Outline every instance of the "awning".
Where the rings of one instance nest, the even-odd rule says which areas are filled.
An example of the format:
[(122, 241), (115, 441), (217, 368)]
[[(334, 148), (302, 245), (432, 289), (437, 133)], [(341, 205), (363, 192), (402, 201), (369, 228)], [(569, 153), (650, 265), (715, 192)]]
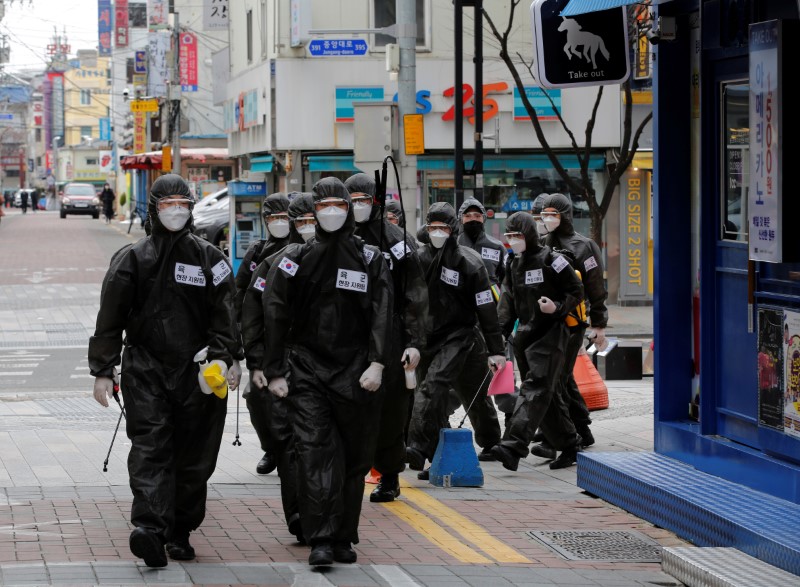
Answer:
[(362, 171), (353, 165), (353, 156), (328, 155), (330, 156), (308, 156), (309, 172), (345, 172), (358, 173)]
[[(146, 170), (160, 170), (162, 165), (162, 151), (154, 151), (121, 157), (120, 164), (123, 170), (139, 169)], [(211, 160), (220, 160), (229, 159), (227, 148), (181, 148), (180, 154), (182, 160), (193, 160), (203, 162)]]
[(561, 11), (560, 16), (573, 16), (610, 9), (633, 4), (642, 3), (642, 0), (570, 0), (566, 7)]
[(255, 157), (251, 159), (250, 166), (250, 171), (255, 172), (268, 173), (272, 172), (274, 159), (272, 155), (267, 155), (265, 156)]
[[(552, 169), (552, 164), (548, 156), (544, 154), (532, 154), (530, 155), (511, 155), (503, 157), (485, 157), (483, 163), (484, 171), (505, 171), (525, 169)], [(452, 155), (448, 156), (418, 156), (417, 161), (417, 169), (422, 170), (455, 170), (455, 161)], [(558, 155), (559, 162), (567, 169), (581, 169), (576, 155)], [(591, 155), (589, 161), (589, 169), (602, 169), (605, 165), (605, 157), (601, 155)], [(473, 164), (473, 157), (464, 157), (464, 165), (468, 170)]]

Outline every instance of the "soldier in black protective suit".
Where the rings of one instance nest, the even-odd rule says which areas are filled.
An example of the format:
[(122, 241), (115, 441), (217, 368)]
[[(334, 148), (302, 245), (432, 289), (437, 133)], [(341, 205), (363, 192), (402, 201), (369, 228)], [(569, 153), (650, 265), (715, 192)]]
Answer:
[(461, 223), (461, 233), (458, 237), (458, 244), (472, 249), (479, 254), (486, 267), (491, 283), (498, 286), (502, 283), (504, 275), (506, 251), (504, 245), (498, 240), (486, 234), (484, 225), (486, 217), (486, 212), (484, 207), (476, 198), (467, 198), (460, 207), (458, 216)]
[(121, 387), (125, 405), (127, 434), (131, 441), (128, 465), (133, 499), (130, 521), (135, 527), (130, 537), (130, 550), (153, 568), (167, 565), (164, 543), (171, 558), (190, 561), (196, 555), (187, 538), (204, 520), (207, 483), (215, 468), (225, 421), (227, 401), (201, 392), (194, 354), (208, 346), (208, 361), (219, 359), (227, 365), (227, 379), (231, 388), (238, 386), (237, 360), (243, 358), (233, 304), (235, 288), (231, 267), (220, 250), (190, 232), (192, 199), (187, 183), (178, 175), (167, 174), (153, 182), (148, 205), (151, 234), (116, 253), (104, 281), (94, 336), (90, 338), (88, 356), (91, 375), (95, 376), (94, 398), (105, 407), (113, 392), (113, 379), (122, 354)]
[(392, 199), (387, 199), (385, 206), (387, 219), (390, 223), (399, 226), (404, 229), (406, 228), (405, 221), (405, 217), (399, 201)]
[[(262, 407), (257, 411), (251, 409), (251, 419), (257, 414), (266, 420), (258, 422), (259, 428), (270, 436), (269, 443), (271, 454), (277, 461), (277, 468), (281, 481), (281, 498), (286, 522), (289, 530), (301, 544), (305, 544), (298, 506), (294, 441), (288, 399), (275, 397), (267, 389), (267, 382), (262, 370), (265, 328), (263, 306), (263, 297), (268, 271), (276, 259), (299, 249), (301, 244), (313, 238), (315, 221), (313, 217), (314, 208), (311, 194), (297, 194), (289, 203), (288, 212), (290, 223), (289, 244), (266, 258), (253, 271), (251, 281), (243, 299), (241, 327), (247, 367), (251, 375), (252, 386), (248, 402), (257, 403)], [(303, 227), (311, 227), (310, 235)], [(300, 228), (304, 233), (298, 232), (298, 223)]]
[[(242, 304), (254, 271), (260, 262), (272, 254), (284, 248), (289, 242), (289, 221), (288, 214), (289, 200), (286, 194), (278, 192), (270, 195), (263, 200), (262, 215), (267, 231), (267, 238), (253, 242), (249, 247), (236, 274), (236, 292), (235, 305), (237, 322), (242, 323)], [(272, 438), (269, 431), (268, 407), (265, 403), (267, 394), (255, 392), (253, 388), (252, 373), (250, 369), (250, 380), (243, 396), (250, 414), (251, 422), (256, 432), (264, 454), (257, 464), (256, 469), (257, 474), (269, 474), (277, 467), (277, 458), (271, 445)]]
[[(588, 310), (588, 315), (593, 331), (590, 337), (599, 350), (605, 346), (605, 330), (608, 320), (608, 313), (605, 303), (608, 295), (605, 285), (601, 252), (596, 242), (574, 230), (571, 199), (565, 195), (554, 192), (542, 200), (542, 227), (540, 233), (544, 232), (544, 242), (554, 251), (562, 252), (581, 274)], [(565, 399), (572, 419), (585, 447), (590, 446), (595, 442), (589, 426), (591, 422), (590, 413), (574, 378), (573, 371), (578, 354), (583, 344), (587, 324), (582, 322), (571, 328), (563, 372)], [(540, 445), (532, 447), (531, 452), (545, 458), (554, 458), (554, 449), (547, 440)]]
[[(303, 535), (312, 547), (308, 563), (317, 566), (335, 562), (354, 563), (357, 557), (352, 545), (358, 542), (358, 527), (366, 476), (373, 462), (380, 411), (380, 388), (383, 368), (392, 357), (388, 356), (393, 300), (391, 276), (380, 250), (367, 244), (353, 234), (355, 221), (348, 191), (341, 181), (330, 176), (317, 182), (312, 189), (317, 223), (316, 242), (303, 244), (295, 253), (287, 251), (270, 267), (263, 297), (266, 329), (263, 372), (268, 380), (268, 390), (278, 396), (288, 396), (292, 408), (298, 475), (298, 494)], [(291, 382), (291, 391), (286, 380), (288, 374)]]
[(392, 327), (387, 363), (383, 375), (383, 402), (377, 443), (373, 467), (382, 475), (370, 498), (370, 502), (390, 502), (400, 495), (399, 475), (405, 468), (406, 439), (405, 432), (413, 390), (406, 389), (403, 360), (407, 359), (405, 368), (416, 369), (420, 359), (420, 351), (425, 345), (425, 326), (428, 310), (427, 287), (417, 253), (417, 242), (406, 235), (403, 229), (390, 223), (381, 216), (381, 208), (374, 200), (376, 188), (374, 179), (366, 173), (358, 173), (347, 179), (345, 185), (350, 193), (356, 221), (355, 234), (369, 244), (381, 249), (390, 269), (394, 288), (394, 301)]
[(468, 414), (473, 425), (476, 443), (487, 453), (500, 440), (500, 429), (495, 409), (487, 395), (489, 379), (485, 377), (491, 364), (501, 369), (505, 363), (504, 346), (497, 319), (496, 307), (485, 266), (473, 250), (457, 244), (458, 224), (455, 211), (449, 203), (436, 202), (430, 207), (427, 218), (429, 243), (420, 248), (419, 254), (428, 287), (429, 307), (426, 348), (423, 352), (418, 372), (420, 384), (415, 395), (408, 437), (407, 457), (411, 470), (423, 470), (425, 461), (433, 459), (438, 443), (440, 429), (447, 426), (449, 389), (454, 388), (466, 410), (477, 393), (477, 398)]
[[(560, 255), (554, 255), (549, 248), (540, 243), (533, 216), (525, 212), (517, 212), (507, 219), (506, 238), (516, 255), (505, 277), (498, 314), (503, 333), (508, 337), (518, 319), (519, 323), (514, 340), (514, 351), (523, 380), (510, 424), (505, 430), (502, 442), (493, 448), (493, 453), (506, 469), (516, 470), (520, 459), (526, 457), (532, 434), (538, 426), (562, 453), (559, 457), (550, 464), (551, 469), (563, 468), (574, 464), (580, 440), (568, 415), (561, 393), (561, 377), (569, 334), (565, 320), (582, 299), (583, 287), (566, 259)], [(549, 409), (554, 401), (560, 409)]]

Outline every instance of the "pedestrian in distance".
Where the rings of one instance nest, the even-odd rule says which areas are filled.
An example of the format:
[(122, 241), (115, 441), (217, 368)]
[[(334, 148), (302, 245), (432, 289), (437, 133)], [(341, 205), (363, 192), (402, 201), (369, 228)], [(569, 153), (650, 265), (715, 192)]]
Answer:
[(121, 363), (120, 384), (124, 402), (127, 435), (131, 442), (128, 466), (132, 494), (130, 550), (152, 568), (167, 565), (167, 554), (174, 560), (190, 560), (196, 557), (188, 538), (205, 517), (208, 480), (215, 468), (225, 422), (227, 395), (212, 393), (194, 361), (199, 351), (207, 350), (207, 360), (215, 362), (230, 388), (237, 388), (241, 374), (237, 361), (243, 357), (233, 306), (235, 288), (231, 266), (220, 250), (191, 232), (192, 197), (188, 185), (179, 175), (167, 174), (153, 182), (148, 201), (149, 235), (115, 253), (104, 280), (94, 336), (90, 337), (88, 353), (90, 372), (95, 378), (94, 398), (105, 407), (115, 392), (116, 367)]
[(406, 429), (410, 405), (416, 386), (407, 384), (407, 375), (416, 379), (414, 372), (420, 361), (420, 349), (425, 348), (425, 332), (428, 310), (427, 287), (417, 253), (417, 244), (401, 227), (390, 223), (382, 214), (381, 207), (376, 199), (376, 186), (374, 178), (364, 173), (357, 173), (346, 180), (345, 185), (350, 193), (356, 224), (355, 233), (367, 243), (380, 249), (388, 264), (392, 278), (394, 294), (392, 328), (388, 348), (389, 359), (383, 374), (383, 394), (378, 438), (373, 466), (380, 474), (380, 479), (370, 497), (370, 502), (391, 502), (400, 495), (399, 474), (405, 469), (406, 453)]
[[(605, 334), (608, 321), (608, 311), (606, 305), (608, 294), (605, 284), (603, 262), (600, 249), (595, 241), (575, 231), (573, 223), (573, 206), (570, 198), (564, 194), (554, 193), (544, 198), (542, 202), (541, 220), (536, 224), (540, 234), (544, 234), (544, 243), (555, 252), (561, 252), (580, 273), (584, 288), (587, 314), (592, 330), (589, 337), (599, 351), (607, 345)], [(588, 324), (582, 320), (570, 327), (570, 339), (566, 354), (563, 374), (565, 397), (571, 418), (582, 440), (582, 446), (587, 447), (593, 445), (595, 440), (589, 426), (591, 422), (590, 413), (575, 381), (573, 373), (578, 354), (582, 349)], [(545, 458), (554, 458), (554, 449), (547, 441), (531, 448), (532, 453)]]
[(421, 247), (419, 255), (428, 287), (429, 309), (426, 347), (423, 351), (418, 372), (420, 383), (415, 396), (408, 436), (407, 459), (411, 470), (423, 471), (421, 479), (428, 474), (424, 469), (425, 462), (433, 459), (438, 443), (440, 429), (447, 425), (449, 392), (452, 387), (466, 409), (476, 398), (468, 414), (474, 430), (476, 443), (488, 454), (500, 438), (500, 429), (495, 408), (487, 394), (489, 381), (487, 377), (489, 368), (502, 369), (505, 364), (505, 352), (489, 277), (481, 257), (473, 249), (457, 244), (459, 225), (455, 211), (449, 203), (436, 202), (430, 207), (427, 217), (428, 243)]
[(356, 562), (357, 555), (352, 545), (359, 543), (358, 529), (366, 476), (373, 462), (380, 414), (380, 393), (384, 367), (387, 363), (393, 301), (391, 277), (382, 252), (353, 234), (355, 222), (349, 191), (340, 180), (330, 176), (317, 182), (312, 189), (317, 227), (315, 241), (304, 244), (297, 251), (287, 252), (270, 268), (265, 285), (265, 356), (263, 370), (270, 393), (290, 400), (293, 413), (299, 504), (303, 535), (312, 547), (308, 563), (313, 566)]
[(28, 206), (29, 200), (28, 192), (24, 189), (20, 191), (20, 200), (21, 204), (20, 206), (23, 214), (26, 214)]
[(106, 222), (106, 224), (110, 224), (114, 215), (114, 207), (116, 200), (115, 194), (108, 183), (106, 183), (100, 195), (100, 199), (103, 206), (103, 210)]
[(270, 452), (264, 454), (275, 460), (280, 481), (281, 497), (287, 527), (301, 545), (306, 543), (300, 519), (297, 491), (297, 475), (293, 428), (291, 418), (290, 399), (275, 397), (267, 388), (267, 381), (263, 373), (265, 323), (264, 318), (264, 294), (268, 272), (273, 263), (296, 250), (301, 244), (314, 238), (316, 224), (313, 199), (310, 193), (304, 194), (295, 192), (286, 195), (290, 200), (288, 210), (290, 225), (289, 244), (261, 261), (253, 272), (250, 284), (243, 299), (241, 313), (241, 327), (248, 370), (251, 374), (251, 385), (249, 390), (248, 405), (254, 427), (270, 437), (261, 445), (269, 447)]
[[(517, 331), (513, 338), (514, 351), (523, 381), (520, 387), (520, 394), (502, 440), (492, 451), (505, 468), (513, 471), (517, 470), (519, 460), (528, 456), (528, 446), (536, 429), (540, 428), (563, 454), (550, 464), (551, 469), (563, 468), (574, 464), (580, 445), (580, 439), (568, 414), (562, 395), (562, 374), (569, 335), (566, 320), (579, 304), (583, 295), (583, 286), (564, 256), (553, 254), (547, 246), (541, 244), (533, 216), (525, 212), (516, 212), (507, 219), (505, 236), (515, 255), (504, 281), (498, 314), (503, 333), (508, 339), (518, 320)], [(553, 401), (558, 409), (552, 408)]]
[[(262, 217), (267, 234), (265, 239), (256, 240), (248, 248), (236, 274), (236, 287), (235, 308), (237, 322), (242, 323), (242, 306), (245, 295), (252, 279), (253, 272), (264, 259), (285, 247), (289, 243), (290, 223), (288, 214), (289, 200), (285, 193), (277, 192), (267, 196), (262, 203)], [(263, 455), (256, 466), (256, 473), (261, 474), (268, 474), (276, 469), (278, 462), (271, 444), (272, 438), (269, 428), (269, 409), (265, 402), (269, 400), (266, 393), (254, 392), (251, 369), (250, 379), (243, 394), (250, 416), (251, 422), (258, 436)]]

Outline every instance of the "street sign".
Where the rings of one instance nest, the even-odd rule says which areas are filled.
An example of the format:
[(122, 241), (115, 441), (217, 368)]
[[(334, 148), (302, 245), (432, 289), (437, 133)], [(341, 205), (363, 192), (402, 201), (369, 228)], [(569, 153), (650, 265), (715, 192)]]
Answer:
[(322, 56), (360, 56), (365, 55), (368, 49), (367, 41), (362, 39), (345, 39), (337, 40), (321, 39), (311, 40), (308, 46), (309, 53), (313, 56), (317, 57)]
[(135, 100), (130, 101), (131, 108), (131, 112), (159, 112), (158, 99), (153, 98), (154, 99)]
[(424, 129), (423, 114), (407, 114), (403, 116), (404, 124), (404, 131), (405, 155), (421, 155), (425, 152)]
[(147, 51), (143, 50), (135, 51), (134, 72), (136, 74), (147, 74)]
[(10, 121), (14, 119), (14, 117), (13, 113), (0, 113), (0, 120), (6, 120)]

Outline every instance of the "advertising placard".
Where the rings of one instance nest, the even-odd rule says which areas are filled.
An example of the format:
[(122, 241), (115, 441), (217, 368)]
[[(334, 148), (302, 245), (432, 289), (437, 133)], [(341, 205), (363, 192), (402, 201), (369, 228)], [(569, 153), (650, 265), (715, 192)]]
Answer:
[(148, 28), (149, 32), (154, 32), (168, 27), (168, 0), (148, 0), (147, 7), (147, 12)]
[(181, 88), (183, 92), (197, 92), (198, 88), (198, 58), (197, 37), (192, 33), (184, 32), (180, 36), (179, 74), (180, 78)]
[(783, 339), (783, 352), (785, 368), (784, 375), (784, 431), (788, 435), (800, 438), (800, 312), (784, 310)]
[(621, 299), (641, 299), (649, 296), (649, 220), (650, 186), (646, 180), (647, 175), (643, 170), (635, 171), (629, 169), (624, 176), (620, 186), (620, 256), (621, 270), (619, 295)]
[(216, 30), (227, 29), (229, 21), (228, 4), (228, 0), (203, 0), (203, 30)]
[(159, 32), (149, 33), (148, 56), (148, 87), (147, 91), (148, 95), (156, 97), (165, 97), (167, 94), (167, 84), (169, 77), (169, 72), (167, 56), (170, 48), (170, 35), (168, 31), (161, 31)]
[(134, 153), (138, 154), (146, 152), (146, 145), (147, 129), (146, 127), (148, 114), (144, 112), (133, 112), (134, 122)]
[(114, 36), (114, 43), (117, 48), (128, 47), (129, 25), (128, 0), (116, 0), (115, 5)]
[(98, 54), (102, 56), (105, 55), (111, 55), (112, 51), (112, 23), (111, 0), (98, 0)]
[(783, 332), (784, 314), (782, 309), (758, 308), (758, 352), (757, 357), (759, 412), (759, 426), (767, 427), (782, 431), (784, 406), (783, 395), (783, 359), (784, 353)]
[(371, 102), (384, 100), (384, 87), (337, 87), (335, 90), (335, 122), (339, 123), (346, 122), (353, 123), (355, 114), (354, 107), (354, 102)]
[[(557, 120), (557, 113), (561, 111), (561, 89), (555, 89), (545, 90), (537, 86), (525, 87), (525, 93), (529, 102), (533, 107), (540, 121), (549, 120)], [(513, 94), (513, 120), (530, 122), (530, 118), (522, 100), (521, 95), (517, 87), (514, 87)], [(548, 98), (548, 94), (553, 103), (552, 105)]]

